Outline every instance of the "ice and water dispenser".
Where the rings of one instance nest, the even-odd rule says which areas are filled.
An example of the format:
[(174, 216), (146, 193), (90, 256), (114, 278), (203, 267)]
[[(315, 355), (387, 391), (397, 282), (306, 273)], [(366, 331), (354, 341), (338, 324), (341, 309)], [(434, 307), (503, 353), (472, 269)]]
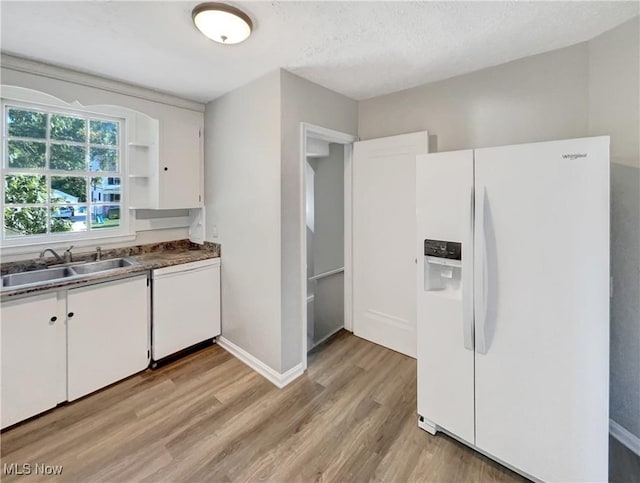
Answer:
[(462, 253), (462, 246), (459, 242), (425, 239), (424, 242), (424, 291), (438, 291), (442, 295), (446, 295), (455, 298), (461, 298)]

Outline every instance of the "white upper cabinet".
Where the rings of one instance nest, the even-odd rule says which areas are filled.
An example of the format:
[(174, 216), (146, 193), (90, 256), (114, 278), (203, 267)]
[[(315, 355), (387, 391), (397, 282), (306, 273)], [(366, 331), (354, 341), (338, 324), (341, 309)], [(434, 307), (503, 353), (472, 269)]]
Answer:
[(158, 120), (142, 115), (136, 116), (136, 127), (128, 146), (129, 163), (130, 209), (168, 209), (197, 208), (203, 206), (204, 171), (203, 150), (203, 113), (184, 109), (171, 109)]
[(162, 209), (181, 208), (194, 208), (203, 206), (203, 113), (185, 110), (179, 113), (174, 111), (171, 116), (160, 121), (160, 157), (158, 175), (156, 203), (152, 208)]

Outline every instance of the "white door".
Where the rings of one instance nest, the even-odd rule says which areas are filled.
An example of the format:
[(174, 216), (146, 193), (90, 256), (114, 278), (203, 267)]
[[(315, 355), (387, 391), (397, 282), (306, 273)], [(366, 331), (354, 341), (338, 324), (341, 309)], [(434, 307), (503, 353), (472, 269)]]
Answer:
[(353, 318), (354, 334), (412, 357), (416, 357), (415, 235), (415, 169), (416, 155), (428, 153), (428, 135), (426, 131), (354, 143), (352, 192), (353, 302)]
[(1, 382), (1, 419), (3, 428), (52, 408), (66, 399), (65, 388), (65, 328), (64, 319), (58, 311), (57, 293), (50, 293), (2, 303), (1, 344)]
[(609, 224), (609, 138), (602, 137), (475, 150), (475, 297), (476, 445), (484, 451), (543, 481), (606, 481), (608, 476)]
[(147, 279), (146, 275), (69, 290), (67, 299), (68, 377), (68, 400), (71, 401), (145, 369), (148, 365), (149, 333), (149, 305)]
[[(418, 414), (427, 420), (427, 426), (444, 428), (473, 445), (474, 441), (474, 361), (473, 338), (473, 236), (472, 231), (473, 203), (473, 150), (420, 155), (416, 162), (416, 179), (417, 275), (417, 390)], [(425, 255), (424, 239), (461, 243), (461, 262)]]
[(153, 271), (153, 308), (152, 357), (155, 361), (196, 344), (220, 335), (220, 272), (219, 259), (195, 262), (161, 269)]

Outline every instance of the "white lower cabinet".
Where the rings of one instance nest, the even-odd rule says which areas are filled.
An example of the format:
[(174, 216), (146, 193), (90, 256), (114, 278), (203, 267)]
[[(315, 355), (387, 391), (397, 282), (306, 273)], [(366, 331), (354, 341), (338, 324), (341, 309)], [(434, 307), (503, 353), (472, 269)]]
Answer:
[(58, 312), (58, 293), (50, 293), (2, 303), (1, 338), (1, 424), (3, 428), (52, 408), (65, 399), (66, 382), (65, 373), (65, 353), (66, 349), (64, 316)]
[(149, 362), (149, 309), (147, 279), (146, 275), (138, 277), (68, 290), (67, 308), (68, 400), (72, 401), (105, 386), (145, 369)]
[(146, 274), (82, 287), (37, 295), (2, 302), (0, 328), (1, 350), (0, 356), (1, 382), (1, 424), (4, 428), (48, 410), (62, 402), (76, 399), (147, 368), (150, 355), (150, 299)]

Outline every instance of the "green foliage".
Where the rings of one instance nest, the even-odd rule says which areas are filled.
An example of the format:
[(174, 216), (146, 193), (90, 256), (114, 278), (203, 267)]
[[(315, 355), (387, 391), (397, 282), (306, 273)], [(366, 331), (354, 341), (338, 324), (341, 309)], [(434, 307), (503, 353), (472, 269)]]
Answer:
[(117, 157), (117, 150), (109, 148), (100, 148), (90, 147), (90, 169), (93, 171), (116, 171), (118, 162)]
[(7, 121), (8, 127), (8, 136), (31, 138), (46, 138), (46, 130), (47, 114), (34, 111), (13, 109), (9, 109)]
[(51, 176), (51, 186), (52, 190), (51, 197), (51, 202), (68, 202), (67, 200), (61, 199), (54, 199), (53, 190), (58, 190), (77, 198), (79, 202), (86, 202), (87, 198), (87, 178), (83, 177), (77, 177), (67, 176), (63, 177), (55, 176)]
[(110, 145), (118, 145), (118, 124), (114, 122), (91, 120), (90, 123), (90, 135), (89, 142), (93, 144)]
[(72, 230), (72, 222), (67, 219), (55, 218), (51, 218), (51, 232), (67, 232)]
[(47, 219), (46, 212), (46, 208), (37, 208), (27, 207), (25, 208), (5, 208), (4, 213), (4, 220), (5, 232), (10, 235), (29, 235), (46, 233), (46, 223)]
[(50, 169), (65, 170), (79, 170), (83, 171), (86, 170), (86, 148), (83, 146), (78, 146), (62, 144), (51, 144), (50, 147), (50, 162), (49, 160)]
[(50, 137), (52, 140), (86, 142), (86, 119), (59, 115), (51, 115), (51, 124)]
[(9, 140), (8, 143), (8, 167), (15, 168), (45, 168), (45, 159), (46, 147), (45, 143), (39, 142)]
[(31, 204), (46, 203), (47, 188), (45, 176), (35, 175), (7, 175), (5, 178), (5, 203), (26, 204)]

